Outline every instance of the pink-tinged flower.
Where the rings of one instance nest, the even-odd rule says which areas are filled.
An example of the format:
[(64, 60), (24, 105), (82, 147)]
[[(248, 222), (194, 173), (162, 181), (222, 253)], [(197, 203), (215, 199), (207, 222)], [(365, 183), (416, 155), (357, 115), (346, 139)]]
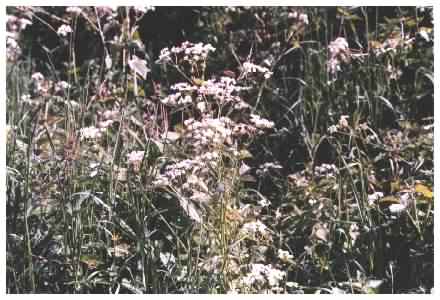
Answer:
[(328, 46), (331, 56), (336, 56), (341, 54), (345, 54), (349, 49), (348, 43), (345, 38), (341, 37), (340, 37), (335, 40), (331, 42), (329, 46)]
[(139, 172), (142, 161), (144, 157), (145, 153), (144, 151), (133, 151), (127, 154), (127, 158), (128, 164), (133, 166), (133, 170), (136, 172)]
[(97, 6), (96, 9), (97, 12), (99, 17), (106, 17), (107, 20), (109, 20), (117, 16), (117, 12), (118, 6)]
[(7, 35), (6, 44), (6, 52), (7, 60), (12, 62), (17, 60), (18, 58), (21, 53), (21, 49), (17, 42), (16, 42), (15, 38), (12, 37), (12, 34), (8, 33), (11, 35)]
[(330, 73), (334, 74), (338, 71), (340, 70), (340, 66), (341, 62), (348, 63), (350, 60), (350, 55), (351, 55), (348, 43), (345, 38), (341, 37), (340, 37), (333, 41), (332, 41), (328, 47), (330, 57), (327, 63), (328, 68), (330, 72)]
[(145, 153), (144, 151), (133, 151), (128, 154), (127, 153), (128, 162), (131, 163), (136, 163), (142, 161), (143, 158)]
[(44, 77), (40, 72), (36, 72), (32, 74), (31, 79), (38, 82), (41, 81), (45, 80), (44, 79)]

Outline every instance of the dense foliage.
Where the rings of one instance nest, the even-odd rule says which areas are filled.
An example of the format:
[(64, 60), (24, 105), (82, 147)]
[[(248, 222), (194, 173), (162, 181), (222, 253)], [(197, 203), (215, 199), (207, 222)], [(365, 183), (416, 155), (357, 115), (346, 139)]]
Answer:
[(431, 7), (79, 7), (7, 7), (7, 58), (7, 169), (7, 293), (430, 293), (433, 286), (433, 224), (434, 220), (433, 107), (433, 23)]

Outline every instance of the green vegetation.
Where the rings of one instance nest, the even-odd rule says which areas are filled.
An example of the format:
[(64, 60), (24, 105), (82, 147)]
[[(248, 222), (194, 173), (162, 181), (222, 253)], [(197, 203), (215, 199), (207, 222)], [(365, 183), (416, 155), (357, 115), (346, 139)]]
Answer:
[(434, 194), (433, 134), (434, 130), (433, 20), (431, 7), (181, 7), (7, 7), (7, 143), (6, 147), (7, 201), (7, 293), (431, 293), (434, 275)]

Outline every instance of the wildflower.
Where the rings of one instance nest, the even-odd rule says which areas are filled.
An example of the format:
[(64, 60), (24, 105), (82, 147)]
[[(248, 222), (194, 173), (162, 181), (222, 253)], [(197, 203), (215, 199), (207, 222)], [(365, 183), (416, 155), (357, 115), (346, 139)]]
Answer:
[(298, 13), (295, 11), (291, 12), (288, 13), (288, 18), (291, 19), (296, 19), (298, 17)]
[(294, 173), (296, 174), (292, 174), (288, 175), (288, 180), (292, 183), (297, 187), (302, 188), (308, 187), (310, 183), (309, 181), (304, 174), (298, 173)]
[(113, 120), (105, 120), (107, 121), (102, 121), (98, 123), (98, 127), (101, 128), (107, 128), (111, 126), (114, 122)]
[(259, 115), (251, 114), (250, 117), (250, 122), (251, 122), (258, 128), (262, 129), (273, 128), (274, 126), (274, 122), (268, 120), (260, 117)]
[(37, 82), (42, 81), (44, 80), (44, 76), (39, 72), (35, 72), (37, 73), (33, 73), (33, 75), (31, 77), (32, 80), (37, 81)]
[(399, 214), (406, 210), (406, 206), (402, 204), (392, 204), (388, 207), (390, 211), (393, 214)]
[(359, 228), (358, 225), (353, 223), (353, 224), (350, 225), (349, 232), (349, 234), (351, 238), (352, 247), (354, 245), (356, 241), (360, 234)]
[(286, 272), (273, 268), (268, 268), (266, 271), (267, 280), (268, 280), (270, 286), (275, 287), (273, 286), (278, 286), (280, 281), (285, 277), (286, 273)]
[(81, 140), (88, 139), (97, 139), (101, 137), (102, 135), (103, 129), (98, 128), (92, 126), (90, 127), (81, 128), (80, 130), (80, 134)]
[(15, 38), (11, 37), (14, 35), (10, 33), (7, 35), (6, 43), (7, 49), (6, 55), (7, 53), (7, 60), (10, 61), (15, 61), (21, 53), (21, 49), (17, 42), (16, 42)]
[(128, 162), (131, 163), (136, 163), (142, 161), (143, 158), (145, 153), (144, 151), (133, 151), (128, 154), (127, 153)]
[(331, 134), (336, 133), (338, 130), (338, 126), (334, 125), (332, 125), (326, 130)]
[(260, 221), (258, 219), (257, 221), (245, 223), (242, 228), (242, 232), (246, 234), (249, 234), (253, 236), (258, 233), (264, 236), (265, 235), (267, 234), (267, 226)]
[(281, 261), (286, 262), (292, 259), (293, 259), (293, 255), (291, 255), (289, 251), (281, 250), (283, 249), (278, 249), (278, 257)]
[(119, 110), (106, 110), (102, 115), (104, 119), (109, 120), (115, 120), (119, 119), (120, 115), (120, 114)]
[(271, 78), (270, 77), (274, 74), (268, 68), (253, 64), (253, 63), (247, 61), (243, 63), (243, 70), (244, 74), (242, 75), (245, 75), (249, 73), (262, 73), (265, 79)]
[(201, 113), (205, 113), (207, 108), (206, 107), (206, 103), (203, 101), (199, 102), (198, 102), (196, 106), (197, 106), (197, 108)]
[(67, 13), (76, 14), (74, 15), (79, 15), (82, 11), (83, 10), (79, 7), (75, 6), (70, 6), (72, 7), (67, 7), (66, 10)]
[(349, 50), (348, 45), (348, 43), (345, 38), (341, 37), (340, 37), (335, 40), (331, 42), (329, 46), (328, 46), (330, 54), (333, 57), (335, 57), (339, 55), (345, 56)]
[(64, 90), (68, 90), (66, 89), (70, 88), (70, 84), (65, 81), (60, 81), (55, 84), (55, 92), (58, 92)]
[(350, 117), (347, 115), (342, 115), (341, 117), (340, 115), (339, 126), (342, 128), (348, 128), (349, 126), (347, 119)]
[(301, 22), (307, 25), (308, 23), (309, 25), (309, 22), (307, 14), (300, 14), (298, 18), (300, 22)]
[(117, 16), (117, 14), (118, 6), (97, 6), (96, 9), (99, 17), (105, 17), (107, 21), (109, 21), (115, 17)]
[(374, 204), (378, 199), (383, 198), (384, 194), (381, 192), (374, 192), (373, 194), (369, 194), (367, 198), (368, 200), (368, 202), (370, 206)]
[(163, 48), (160, 53), (158, 62), (161, 63), (172, 62), (171, 54), (178, 55), (182, 57), (183, 54), (183, 60), (187, 61), (191, 63), (197, 63), (201, 61), (205, 60), (210, 52), (214, 52), (216, 49), (210, 44), (205, 45), (202, 43), (193, 44), (193, 43), (187, 41), (182, 43), (180, 47), (172, 47), (171, 49), (167, 48)]
[(265, 198), (260, 200), (259, 199), (258, 204), (262, 207), (266, 207), (270, 205), (270, 202)]
[(274, 268), (270, 265), (256, 264), (252, 264), (250, 272), (242, 279), (242, 283), (247, 286), (251, 286), (255, 284), (263, 284), (268, 282), (271, 287), (275, 287), (278, 286), (280, 281), (286, 276), (286, 272)]
[(93, 178), (94, 177), (98, 174), (99, 170), (98, 168), (100, 164), (95, 162), (91, 162), (93, 163), (90, 163), (90, 169), (92, 170), (90, 174), (88, 175)]
[(338, 172), (339, 172), (337, 167), (333, 164), (327, 164), (325, 163), (315, 167), (315, 172), (320, 176), (324, 176), (328, 178), (331, 177), (335, 177)]
[(341, 37), (340, 37), (333, 41), (332, 41), (328, 47), (330, 56), (330, 58), (327, 63), (328, 67), (328, 68), (332, 74), (334, 74), (338, 71), (340, 70), (340, 66), (341, 62), (348, 63), (350, 59), (350, 50), (348, 46), (348, 43), (345, 38)]
[(151, 10), (151, 11), (155, 11), (155, 7), (153, 6), (134, 6), (135, 11), (138, 13), (144, 14)]
[(68, 34), (73, 32), (71, 27), (68, 25), (62, 24), (64, 25), (62, 25), (58, 28), (57, 33), (61, 36), (62, 36), (66, 37)]

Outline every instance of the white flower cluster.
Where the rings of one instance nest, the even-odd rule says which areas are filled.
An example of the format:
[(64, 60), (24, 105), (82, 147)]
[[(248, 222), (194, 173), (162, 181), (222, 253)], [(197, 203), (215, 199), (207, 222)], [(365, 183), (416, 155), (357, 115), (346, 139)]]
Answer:
[(347, 40), (346, 39), (342, 37), (338, 37), (336, 40), (332, 41), (328, 47), (330, 58), (327, 63), (328, 68), (330, 72), (330, 73), (335, 74), (336, 72), (340, 70), (340, 68), (341, 62), (348, 63), (350, 60), (350, 51)]
[(242, 102), (241, 98), (239, 98), (236, 94), (243, 90), (249, 89), (246, 87), (237, 86), (236, 80), (232, 78), (222, 76), (219, 81), (214, 79), (208, 80), (203, 82), (198, 91), (200, 95), (209, 96), (213, 96), (214, 98), (222, 103), (233, 102)]
[(69, 83), (65, 81), (61, 81), (56, 83), (54, 89), (55, 87), (55, 92), (58, 92), (66, 90), (70, 88), (71, 87)]
[(155, 11), (155, 7), (153, 6), (134, 6), (135, 11), (138, 13), (144, 14), (148, 12), (149, 11)]
[(327, 178), (332, 177), (336, 177), (337, 174), (339, 174), (339, 171), (337, 167), (333, 164), (328, 164), (324, 163), (319, 166), (316, 166), (315, 168), (315, 172), (318, 176), (322, 176)]
[(193, 102), (193, 98), (197, 100), (197, 106), (202, 113), (206, 110), (206, 106), (201, 106), (208, 97), (217, 102), (222, 104), (227, 103), (235, 103), (234, 109), (245, 108), (249, 105), (243, 101), (238, 95), (239, 92), (249, 88), (245, 87), (237, 86), (235, 79), (227, 77), (221, 77), (220, 80), (212, 79), (202, 82), (200, 86), (192, 85), (184, 82), (175, 84), (170, 88), (177, 93), (172, 94), (161, 100), (162, 103), (173, 106), (189, 104)]
[[(160, 101), (164, 104), (174, 106), (182, 105), (184, 110), (193, 105), (201, 114), (190, 114), (194, 116), (183, 121), (183, 129), (179, 134), (179, 140), (185, 147), (185, 153), (188, 159), (178, 160), (168, 165), (159, 172), (153, 181), (153, 185), (157, 187), (167, 187), (177, 196), (181, 206), (194, 221), (201, 222), (202, 218), (199, 209), (203, 209), (203, 204), (217, 198), (219, 194), (224, 193), (226, 184), (221, 183), (212, 171), (218, 169), (218, 165), (225, 156), (241, 161), (240, 147), (242, 140), (263, 132), (263, 129), (272, 128), (275, 124), (254, 114), (247, 119), (248, 114), (245, 110), (238, 121), (225, 116), (225, 112), (238, 111), (250, 106), (240, 98), (240, 92), (249, 88), (238, 85), (234, 78), (224, 76), (207, 80), (195, 80), (191, 82), (180, 82), (171, 86), (172, 93)], [(161, 51), (159, 62), (169, 62), (177, 64), (188, 61), (192, 64), (204, 61), (210, 52), (216, 50), (209, 44), (205, 45), (201, 43), (196, 44), (185, 42), (178, 47), (166, 48)], [(245, 225), (243, 231), (266, 238), (268, 231), (259, 223)], [(268, 69), (258, 66), (255, 70), (267, 73)], [(227, 172), (235, 172), (228, 167), (226, 167)], [(267, 202), (261, 205), (269, 205)], [(257, 226), (254, 230), (252, 226)]]
[(133, 151), (127, 154), (128, 163), (129, 163), (133, 164), (141, 162), (144, 156), (145, 152), (143, 151)]
[(29, 20), (25, 18), (19, 18), (15, 16), (11, 15), (8, 15), (7, 18), (7, 29), (11, 32), (18, 32), (25, 29), (28, 25), (32, 25), (32, 22)]
[(251, 287), (254, 285), (263, 285), (268, 283), (270, 287), (277, 287), (286, 275), (286, 272), (272, 267), (271, 265), (257, 264), (252, 264), (250, 272), (246, 276), (242, 278), (242, 284), (246, 286)]
[(206, 60), (207, 57), (210, 52), (214, 52), (216, 50), (211, 44), (207, 44), (199, 43), (196, 44), (186, 41), (182, 43), (180, 47), (173, 46), (170, 50), (168, 47), (161, 50), (159, 57), (159, 62), (165, 63), (173, 61), (172, 56), (173, 54), (178, 59), (178, 55), (182, 56), (183, 60), (187, 61), (191, 63), (195, 62), (195, 63)]
[(61, 36), (66, 37), (68, 34), (73, 32), (72, 28), (68, 25), (62, 24), (64, 25), (62, 25), (58, 28), (57, 33)]
[(43, 86), (45, 80), (44, 75), (43, 75), (39, 72), (34, 72), (31, 77), (32, 81), (33, 82), (35, 86), (35, 90), (38, 92), (45, 90)]
[(288, 13), (288, 18), (291, 19), (297, 20), (297, 21), (306, 25), (310, 24), (309, 23), (308, 16), (307, 14), (299, 13), (297, 11), (293, 11)]
[(306, 178), (305, 170), (303, 170), (303, 171), (288, 175), (288, 180), (294, 185), (299, 188), (304, 188), (310, 185), (310, 180)]
[(269, 129), (274, 127), (274, 122), (268, 120), (260, 117), (259, 115), (251, 114), (250, 117), (250, 122), (254, 124), (257, 128), (262, 129)]
[(87, 140), (98, 139), (102, 136), (102, 132), (103, 132), (106, 130), (102, 128), (97, 128), (93, 126), (91, 126), (89, 127), (81, 128), (80, 131), (80, 136), (81, 140)]
[(13, 61), (17, 60), (17, 59), (21, 53), (21, 49), (16, 40), (14, 37), (14, 35), (7, 32), (6, 43), (6, 52), (7, 60), (9, 61)]
[(190, 140), (192, 140), (195, 148), (201, 149), (205, 149), (205, 147), (210, 146), (215, 148), (217, 145), (221, 145), (225, 144), (232, 145), (232, 131), (231, 127), (235, 124), (232, 120), (227, 117), (213, 118), (208, 117), (198, 121), (193, 119), (189, 119), (184, 122), (187, 132), (185, 136)]
[(278, 249), (278, 257), (281, 261), (286, 262), (287, 262), (292, 259), (293, 259), (293, 255), (291, 255), (289, 251), (284, 250), (280, 249)]
[(375, 192), (373, 193), (368, 195), (367, 200), (368, 198), (368, 202), (370, 206), (377, 202), (380, 199), (384, 197), (384, 194), (381, 192)]
[(66, 12), (74, 15), (78, 15), (81, 14), (82, 10), (80, 7), (75, 6), (71, 6), (66, 8)]
[(247, 61), (243, 63), (243, 76), (244, 76), (249, 73), (262, 73), (265, 79), (269, 79), (273, 74), (268, 68), (257, 65)]
[(258, 220), (255, 221), (246, 223), (245, 223), (241, 229), (241, 232), (246, 235), (250, 235), (250, 236), (254, 237), (257, 235), (266, 236), (268, 233), (268, 229), (266, 225), (260, 221)]
[[(184, 182), (180, 187), (184, 188), (188, 188), (192, 184), (199, 182), (203, 182), (203, 179), (195, 177), (194, 178), (195, 174), (203, 175), (209, 167), (215, 167), (217, 163), (219, 156), (218, 152), (207, 152), (200, 155), (196, 156), (192, 159), (186, 159), (166, 166), (163, 174), (158, 174), (153, 184), (160, 186), (173, 185), (177, 188), (179, 188), (178, 184)], [(203, 189), (206, 191), (208, 189)]]
[(381, 45), (380, 43), (374, 47), (372, 47), (373, 52), (376, 56), (380, 56), (384, 54), (389, 52), (396, 53), (398, 47), (399, 48), (406, 48), (412, 46), (416, 38), (412, 38), (408, 35), (407, 35), (403, 37), (393, 37), (386, 39)]

